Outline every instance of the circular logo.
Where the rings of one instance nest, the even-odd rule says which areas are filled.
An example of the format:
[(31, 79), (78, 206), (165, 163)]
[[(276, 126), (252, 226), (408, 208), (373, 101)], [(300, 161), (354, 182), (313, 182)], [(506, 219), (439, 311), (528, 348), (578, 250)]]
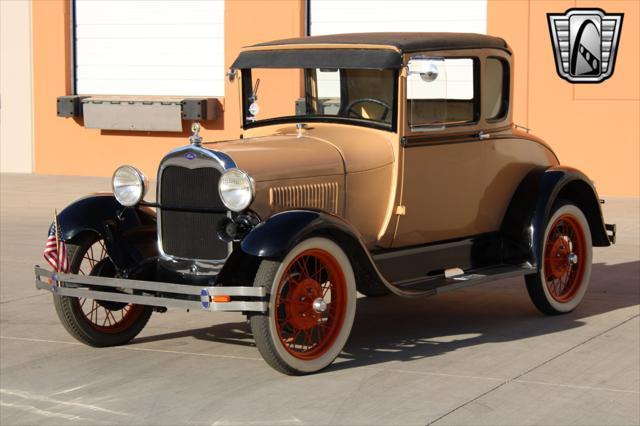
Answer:
[(209, 293), (207, 289), (202, 289), (200, 294), (201, 296), (201, 305), (202, 309), (208, 310), (210, 306), (210, 297)]
[(194, 160), (196, 158), (196, 154), (192, 152), (189, 152), (185, 154), (184, 157), (189, 160)]

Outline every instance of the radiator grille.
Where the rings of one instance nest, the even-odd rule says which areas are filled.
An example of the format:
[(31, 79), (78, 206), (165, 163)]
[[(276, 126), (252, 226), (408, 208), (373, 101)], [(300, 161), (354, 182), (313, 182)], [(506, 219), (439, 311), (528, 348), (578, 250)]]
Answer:
[[(228, 245), (217, 237), (217, 225), (227, 214), (221, 213), (187, 212), (161, 209), (161, 230), (163, 251), (168, 255), (190, 259), (199, 259), (214, 260), (227, 258), (228, 253)], [(221, 174), (217, 169), (208, 167), (204, 168), (190, 169), (177, 166), (168, 166), (162, 171), (161, 182), (160, 204), (167, 207), (225, 209), (218, 193), (218, 184)]]
[(338, 210), (338, 182), (331, 182), (325, 183), (301, 185), (295, 185), (270, 188), (269, 193), (270, 205), (275, 210), (281, 210), (295, 208), (313, 208), (337, 214)]

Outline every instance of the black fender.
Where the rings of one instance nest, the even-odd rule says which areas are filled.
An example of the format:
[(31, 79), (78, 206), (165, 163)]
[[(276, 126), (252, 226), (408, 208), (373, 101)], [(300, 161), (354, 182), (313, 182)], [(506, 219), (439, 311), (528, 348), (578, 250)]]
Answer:
[(312, 210), (289, 210), (273, 215), (250, 231), (242, 240), (239, 245), (239, 250), (235, 250), (227, 262), (221, 274), (221, 281), (226, 283), (225, 278), (237, 275), (237, 271), (256, 269), (261, 259), (277, 261), (282, 261), (289, 251), (302, 241), (311, 237), (324, 237), (330, 239), (340, 245), (350, 259), (356, 278), (356, 284), (358, 288), (362, 286), (381, 285), (389, 287), (377, 271), (367, 249), (357, 231), (346, 221), (338, 217), (325, 212)]
[(156, 216), (154, 211), (143, 206), (125, 207), (120, 204), (112, 194), (95, 194), (78, 200), (68, 206), (59, 213), (57, 218), (60, 238), (67, 243), (82, 232), (93, 232), (104, 238), (105, 244), (109, 255), (119, 269), (124, 270), (138, 263), (145, 258), (157, 255), (157, 239)]
[(505, 241), (504, 256), (506, 262), (528, 262), (535, 266), (539, 265), (542, 257), (543, 241), (545, 228), (555, 203), (561, 200), (569, 201), (577, 205), (585, 215), (588, 221), (594, 246), (609, 246), (610, 242), (608, 238), (597, 192), (593, 184), (584, 173), (574, 168), (563, 166), (555, 166), (547, 168), (537, 168), (528, 173), (518, 187), (507, 209), (501, 228), (502, 234)]

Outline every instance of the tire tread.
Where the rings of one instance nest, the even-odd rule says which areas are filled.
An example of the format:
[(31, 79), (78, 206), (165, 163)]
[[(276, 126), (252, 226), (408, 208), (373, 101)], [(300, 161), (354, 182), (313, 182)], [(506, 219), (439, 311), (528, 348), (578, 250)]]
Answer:
[[(268, 314), (252, 314), (249, 319), (252, 332), (258, 349), (265, 362), (278, 371), (284, 374), (291, 375), (299, 375), (304, 373), (291, 367), (284, 362), (277, 353), (270, 337), (269, 326), (269, 319)], [(260, 265), (254, 281), (254, 286), (263, 286), (268, 289), (271, 289), (272, 284), (276, 276), (280, 263), (267, 260), (263, 260)], [(269, 290), (267, 295), (270, 297)]]

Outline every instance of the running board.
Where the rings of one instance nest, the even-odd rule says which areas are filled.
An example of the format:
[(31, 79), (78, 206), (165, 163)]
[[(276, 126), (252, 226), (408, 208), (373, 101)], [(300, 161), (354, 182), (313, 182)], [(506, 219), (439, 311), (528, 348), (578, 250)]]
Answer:
[(414, 297), (429, 296), (474, 285), (492, 281), (535, 273), (537, 269), (530, 265), (499, 265), (495, 266), (466, 271), (462, 274), (448, 277), (444, 275), (440, 275), (433, 277), (422, 277), (414, 279), (395, 282), (392, 284), (405, 295), (409, 297)]

